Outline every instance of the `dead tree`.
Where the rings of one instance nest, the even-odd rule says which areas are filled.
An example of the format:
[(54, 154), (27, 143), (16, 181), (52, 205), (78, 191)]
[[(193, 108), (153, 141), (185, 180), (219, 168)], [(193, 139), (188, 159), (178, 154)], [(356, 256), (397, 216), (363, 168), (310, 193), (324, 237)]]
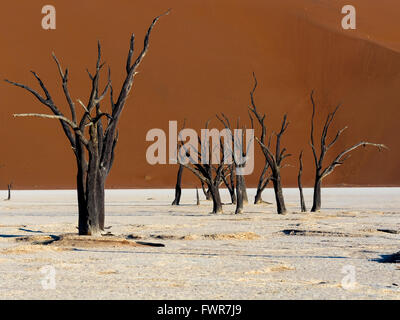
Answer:
[(206, 183), (205, 185), (204, 181), (201, 181), (202, 190), (206, 198), (206, 200), (210, 200), (208, 201), (212, 200), (211, 193), (209, 189), (206, 189)]
[[(227, 166), (227, 170), (228, 174), (224, 174), (223, 177), (223, 181), (229, 192), (231, 198), (231, 202), (232, 204), (236, 204), (237, 198), (236, 199), (235, 184), (235, 180), (234, 182), (235, 176), (235, 165), (233, 162), (231, 165)], [(229, 176), (229, 181), (228, 179)]]
[(242, 176), (242, 182), (240, 186), (242, 190), (243, 196), (243, 202), (244, 204), (248, 204), (248, 197), (246, 183), (245, 178), (246, 177)]
[(261, 126), (262, 132), (260, 139), (257, 137), (255, 138), (261, 147), (267, 163), (268, 163), (271, 170), (271, 179), (273, 183), (274, 189), (277, 208), (277, 212), (280, 214), (286, 213), (286, 209), (282, 189), (281, 176), (280, 171), (282, 167), (282, 161), (286, 158), (290, 156), (290, 154), (286, 153), (286, 148), (281, 149), (281, 140), (282, 136), (286, 131), (289, 124), (287, 121), (287, 115), (285, 114), (282, 121), (281, 128), (279, 132), (275, 134), (276, 137), (275, 154), (271, 151), (271, 147), (267, 146), (264, 142), (266, 133), (266, 126), (264, 122), (265, 118), (265, 114), (261, 115), (257, 109), (256, 105), (254, 101), (254, 93), (257, 86), (257, 80), (254, 73), (253, 74), (255, 84), (251, 93), (251, 105), (249, 108), (256, 118)]
[[(234, 185), (236, 190), (236, 207), (235, 214), (243, 213), (243, 206), (248, 203), (247, 194), (244, 175), (240, 173), (240, 170), (246, 166), (246, 159), (248, 152), (248, 148), (245, 147), (244, 142), (244, 135), (245, 127), (240, 127), (239, 120), (237, 120), (237, 124), (236, 128), (241, 130), (242, 133), (241, 136), (234, 136), (230, 122), (227, 116), (222, 113), (220, 118), (217, 114), (217, 119), (223, 124), (230, 134), (230, 138), (232, 142), (232, 149), (228, 150), (232, 157), (232, 165), (230, 165), (231, 170), (231, 174), (232, 190)], [(233, 184), (233, 175), (235, 171), (236, 184)], [(235, 149), (240, 152), (239, 156), (236, 154)], [(239, 172), (236, 172), (237, 169)]]
[[(272, 175), (268, 174), (269, 164), (267, 160), (265, 160), (265, 164), (262, 171), (261, 175), (260, 175), (255, 197), (254, 204), (269, 203), (262, 200), (262, 193), (267, 186), (270, 181), (271, 181)], [(254, 93), (256, 89), (257, 85), (257, 81), (254, 73), (252, 73), (255, 81), (255, 85), (250, 93), (251, 104), (253, 109), (256, 109), (254, 97)], [(266, 132), (266, 126), (262, 125), (261, 132), (260, 141), (265, 144)], [(252, 124), (252, 128), (254, 128), (253, 119), (249, 112), (249, 116)], [(256, 116), (258, 121), (262, 123), (264, 122), (264, 119)], [(267, 144), (268, 148), (270, 148), (271, 142), (271, 136)], [(265, 114), (264, 117), (265, 119)]]
[(196, 205), (199, 206), (200, 204), (200, 202), (198, 189), (196, 186)]
[[(118, 133), (117, 128), (120, 117), (132, 87), (135, 75), (140, 64), (148, 51), (151, 30), (162, 15), (153, 20), (145, 36), (143, 48), (134, 62), (132, 63), (134, 48), (134, 35), (131, 36), (129, 49), (126, 64), (126, 75), (116, 102), (114, 98), (110, 70), (108, 70), (108, 80), (102, 92), (99, 87), (100, 73), (104, 65), (101, 61), (101, 47), (99, 42), (95, 74), (88, 72), (91, 83), (91, 91), (87, 104), (77, 100), (84, 110), (83, 114), (78, 122), (75, 103), (70, 94), (68, 86), (68, 68), (63, 70), (59, 61), (53, 53), (53, 56), (61, 78), (63, 91), (71, 114), (71, 118), (66, 118), (54, 101), (42, 80), (36, 73), (32, 72), (43, 91), (44, 96), (28, 86), (14, 82), (6, 81), (29, 92), (54, 114), (40, 114), (34, 113), (13, 115), (21, 117), (34, 117), (55, 119), (59, 121), (73, 151), (76, 159), (77, 167), (77, 190), (79, 217), (79, 235), (91, 235), (100, 234), (104, 229), (104, 191), (106, 179), (113, 164), (116, 144), (118, 140)], [(109, 91), (110, 98), (111, 114), (101, 109), (101, 103)]]
[(12, 182), (7, 185), (8, 191), (8, 196), (6, 200), (10, 200), (11, 198), (11, 191), (13, 183)]
[[(171, 205), (179, 205), (180, 203), (181, 196), (182, 190), (181, 191), (182, 180), (182, 176), (184, 167), (180, 164), (179, 165), (179, 166), (177, 174), (177, 180), (175, 188), (175, 197)], [(182, 142), (178, 142), (177, 145), (178, 149), (183, 144)], [(184, 123), (183, 124), (182, 129), (184, 129), (186, 124), (186, 119), (184, 119)]]
[[(213, 202), (213, 209), (211, 213), (218, 214), (223, 212), (221, 199), (220, 192), (219, 188), (227, 174), (224, 162), (224, 151), (220, 152), (220, 160), (218, 164), (206, 163), (199, 163), (190, 157), (190, 154), (183, 143), (182, 147), (186, 157), (190, 160), (187, 164), (178, 157), (178, 163), (182, 164), (186, 168), (196, 175), (202, 182), (202, 186), (206, 184), (211, 195)], [(213, 146), (211, 144), (204, 146), (201, 145), (201, 141), (199, 137), (200, 149), (192, 146), (200, 158), (202, 155), (202, 151), (207, 147), (209, 151), (209, 155), (211, 155)], [(208, 129), (209, 120), (205, 125), (205, 129)], [(219, 141), (219, 147), (222, 148), (221, 138)]]
[(179, 167), (177, 175), (177, 180), (175, 188), (175, 198), (172, 203), (172, 205), (178, 205), (180, 204), (181, 194), (181, 185), (182, 181), (183, 165), (180, 164)]
[(336, 135), (330, 143), (326, 142), (328, 131), (336, 113), (340, 106), (340, 104), (335, 108), (333, 112), (329, 113), (327, 117), (321, 134), (320, 149), (319, 158), (317, 155), (314, 139), (314, 127), (315, 107), (315, 103), (313, 95), (314, 91), (311, 91), (311, 101), (313, 110), (311, 120), (311, 132), (310, 145), (313, 153), (315, 166), (315, 177), (313, 199), (313, 205), (311, 211), (314, 212), (320, 210), (321, 206), (321, 188), (322, 180), (330, 174), (331, 174), (336, 167), (343, 164), (345, 160), (351, 156), (348, 153), (362, 146), (365, 147), (368, 145), (376, 147), (380, 150), (388, 148), (385, 145), (381, 144), (372, 143), (364, 141), (359, 142), (339, 153), (330, 164), (323, 168), (323, 162), (327, 152), (337, 141), (343, 132), (347, 127), (340, 129), (336, 134)]
[(302, 179), (303, 163), (302, 158), (303, 154), (303, 151), (301, 151), (299, 158), (299, 163), (298, 182), (298, 186), (300, 195), (301, 211), (301, 212), (305, 212), (307, 211), (304, 199), (302, 184), (301, 177)]
[[(254, 204), (263, 204), (261, 203), (272, 204), (268, 202), (263, 200), (262, 199), (262, 193), (267, 186), (271, 180), (272, 176), (269, 172), (269, 165), (268, 161), (265, 160), (265, 162), (261, 175), (260, 175), (256, 191), (255, 199), (254, 200)], [(271, 144), (271, 139), (269, 139), (267, 147), (268, 145), (269, 149)], [(265, 138), (261, 136), (260, 140), (264, 143)], [(250, 116), (250, 117), (252, 121), (252, 117)]]
[[(181, 187), (182, 185), (182, 178), (184, 166), (180, 163), (179, 166), (177, 174), (177, 180), (175, 188), (175, 197), (171, 205), (179, 205), (180, 203), (181, 195), (182, 191)], [(200, 180), (202, 187), (202, 189), (206, 197), (206, 200), (211, 200), (211, 194), (209, 189), (205, 190), (204, 182)], [(179, 141), (177, 144), (178, 149), (183, 146), (183, 142)], [(183, 129), (185, 128), (186, 120), (185, 118), (182, 128)], [(225, 183), (226, 179), (224, 179)]]

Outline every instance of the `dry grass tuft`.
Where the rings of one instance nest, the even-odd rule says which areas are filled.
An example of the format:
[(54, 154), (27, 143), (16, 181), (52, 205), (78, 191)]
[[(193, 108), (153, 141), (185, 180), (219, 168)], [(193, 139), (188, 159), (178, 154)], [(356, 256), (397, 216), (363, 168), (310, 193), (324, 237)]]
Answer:
[(22, 246), (18, 246), (5, 249), (1, 250), (0, 253), (5, 254), (27, 254), (41, 252), (53, 252), (70, 250), (70, 249), (50, 246), (32, 245), (20, 245)]
[(160, 246), (165, 246), (162, 244), (156, 243), (152, 243), (137, 241), (133, 241), (123, 237), (111, 236), (109, 235), (105, 237), (101, 236), (82, 236), (74, 234), (66, 234), (58, 236), (28, 236), (15, 239), (18, 241), (28, 242), (32, 245), (38, 245), (53, 247), (70, 247), (77, 248), (110, 247), (116, 248), (121, 247), (127, 247)]
[(253, 240), (258, 239), (261, 237), (257, 234), (252, 232), (240, 232), (236, 233), (229, 233), (211, 234), (207, 234), (203, 235), (204, 239), (221, 240)]

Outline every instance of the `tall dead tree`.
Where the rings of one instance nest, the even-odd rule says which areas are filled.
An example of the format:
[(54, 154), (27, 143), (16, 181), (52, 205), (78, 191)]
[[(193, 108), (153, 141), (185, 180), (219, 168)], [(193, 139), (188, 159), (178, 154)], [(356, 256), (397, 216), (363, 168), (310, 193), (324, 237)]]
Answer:
[[(62, 128), (71, 146), (75, 156), (77, 165), (77, 189), (79, 216), (79, 235), (91, 235), (100, 234), (104, 229), (104, 191), (106, 179), (113, 164), (116, 144), (118, 140), (118, 133), (117, 128), (120, 117), (132, 87), (135, 75), (140, 64), (148, 51), (150, 35), (154, 26), (161, 16), (169, 13), (169, 11), (164, 14), (155, 18), (148, 29), (144, 41), (143, 48), (132, 65), (134, 49), (134, 35), (131, 36), (129, 50), (126, 63), (126, 75), (116, 102), (114, 98), (110, 70), (108, 68), (108, 80), (103, 91), (99, 87), (100, 73), (104, 65), (101, 61), (101, 46), (98, 42), (98, 55), (94, 74), (88, 72), (91, 83), (91, 91), (87, 104), (77, 100), (84, 110), (83, 114), (78, 122), (75, 103), (70, 94), (68, 86), (68, 68), (63, 70), (59, 61), (53, 53), (53, 56), (61, 78), (63, 91), (72, 117), (68, 119), (60, 110), (58, 106), (54, 101), (42, 80), (36, 73), (32, 72), (43, 91), (44, 96), (28, 86), (14, 82), (6, 81), (29, 92), (54, 114), (40, 114), (34, 113), (13, 115), (21, 117), (35, 117), (59, 120)], [(110, 98), (111, 114), (101, 110), (101, 103), (109, 91)]]
[(251, 92), (251, 105), (249, 108), (256, 118), (261, 126), (262, 132), (260, 139), (257, 137), (255, 138), (261, 147), (267, 163), (268, 163), (271, 170), (271, 179), (273, 183), (276, 202), (277, 207), (277, 211), (280, 215), (286, 213), (286, 209), (282, 189), (281, 176), (280, 171), (282, 167), (282, 161), (286, 158), (290, 156), (291, 154), (286, 153), (286, 148), (281, 149), (281, 140), (282, 136), (286, 131), (289, 124), (287, 121), (287, 115), (285, 114), (282, 122), (280, 131), (277, 133), (275, 133), (276, 140), (275, 145), (275, 154), (271, 151), (271, 147), (267, 146), (264, 142), (266, 133), (266, 126), (264, 122), (265, 118), (265, 114), (261, 115), (257, 109), (254, 99), (254, 93), (257, 87), (257, 80), (255, 74), (253, 73), (255, 83), (252, 91)]
[(302, 158), (303, 154), (303, 150), (302, 150), (299, 157), (299, 164), (298, 181), (298, 185), (300, 196), (301, 212), (305, 212), (307, 211), (304, 199), (302, 184), (302, 179), (303, 163)]
[(334, 171), (336, 167), (343, 164), (345, 160), (351, 156), (348, 153), (360, 147), (366, 147), (367, 145), (376, 147), (380, 150), (388, 148), (384, 145), (362, 141), (355, 144), (341, 152), (324, 168), (323, 166), (323, 162), (327, 152), (338, 140), (343, 131), (347, 129), (347, 126), (337, 131), (336, 135), (330, 143), (326, 142), (328, 131), (336, 113), (340, 106), (340, 104), (335, 108), (333, 112), (329, 113), (326, 119), (321, 135), (320, 148), (320, 153), (318, 157), (317, 154), (314, 139), (314, 125), (315, 111), (314, 90), (311, 93), (311, 101), (313, 110), (311, 120), (311, 132), (310, 145), (313, 153), (315, 166), (315, 177), (313, 199), (313, 205), (311, 211), (314, 212), (320, 210), (321, 206), (321, 188), (322, 180)]
[[(254, 203), (255, 204), (268, 203), (262, 200), (262, 193), (267, 186), (270, 181), (271, 181), (272, 175), (268, 174), (269, 164), (267, 160), (266, 160), (261, 174), (259, 180), (257, 187), (256, 192)], [(258, 122), (262, 124), (261, 129), (261, 134), (259, 140), (265, 145), (266, 131), (266, 126), (263, 125), (265, 116), (263, 117), (257, 117)], [(255, 85), (250, 93), (250, 101), (253, 109), (256, 109), (254, 95), (257, 85), (257, 80), (253, 71), (253, 76), (255, 81)], [(249, 112), (250, 121), (251, 119), (252, 126), (254, 129), (253, 118)], [(271, 136), (268, 143), (268, 149), (271, 144)]]

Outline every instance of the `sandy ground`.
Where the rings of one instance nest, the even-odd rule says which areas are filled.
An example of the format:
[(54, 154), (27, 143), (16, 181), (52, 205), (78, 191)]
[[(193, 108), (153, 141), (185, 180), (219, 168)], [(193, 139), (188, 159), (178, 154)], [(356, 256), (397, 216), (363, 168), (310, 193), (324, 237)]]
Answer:
[[(284, 189), (289, 213), (283, 216), (277, 215), (271, 205), (248, 205), (244, 215), (233, 215), (234, 207), (226, 204), (223, 215), (210, 215), (211, 203), (202, 199), (200, 206), (195, 206), (195, 190), (184, 190), (181, 207), (172, 207), (173, 190), (107, 190), (106, 225), (112, 227), (106, 231), (120, 237), (129, 237), (142, 241), (165, 244), (164, 247), (109, 245), (86, 246), (75, 244), (60, 246), (35, 244), (15, 240), (25, 236), (57, 236), (68, 233), (76, 233), (77, 209), (74, 191), (13, 191), (12, 201), (0, 201), (0, 299), (400, 299), (400, 265), (391, 263), (382, 263), (382, 256), (400, 251), (400, 188), (335, 188), (323, 190), (323, 210), (318, 213), (299, 213), (297, 189)], [(273, 201), (272, 190), (265, 190), (264, 200)], [(312, 190), (305, 189), (306, 201), (310, 204)], [(223, 190), (223, 200), (228, 202), (229, 196)], [(253, 198), (254, 190), (249, 190), (249, 199)], [(1, 191), (0, 198), (6, 198), (6, 192)]]

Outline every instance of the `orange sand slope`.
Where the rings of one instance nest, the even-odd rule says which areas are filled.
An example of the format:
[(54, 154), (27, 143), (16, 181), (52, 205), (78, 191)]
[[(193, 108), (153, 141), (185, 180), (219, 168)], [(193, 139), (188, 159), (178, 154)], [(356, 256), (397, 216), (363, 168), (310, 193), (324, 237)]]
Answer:
[[(400, 185), (398, 125), (400, 93), (400, 41), (399, 2), (395, 0), (352, 0), (357, 10), (357, 30), (342, 30), (341, 25), (341, 8), (348, 1), (274, 0), (235, 0), (173, 1), (156, 0), (139, 3), (128, 1), (88, 1), (74, 5), (59, 0), (53, 1), (57, 11), (57, 30), (47, 31), (40, 27), (42, 2), (36, 0), (22, 3), (6, 2), (3, 6), (1, 24), (6, 33), (2, 33), (1, 77), (38, 87), (28, 70), (35, 70), (43, 78), (60, 109), (68, 112), (55, 65), (51, 58), (52, 50), (70, 71), (70, 91), (75, 99), (88, 100), (90, 84), (85, 68), (94, 69), (97, 39), (102, 41), (104, 60), (111, 66), (114, 91), (120, 90), (130, 34), (135, 31), (138, 51), (141, 47), (144, 34), (152, 18), (171, 7), (174, 11), (156, 26), (152, 37), (150, 50), (141, 67), (120, 124), (120, 138), (115, 161), (107, 187), (173, 187), (177, 168), (172, 165), (152, 166), (146, 163), (145, 153), (150, 143), (145, 141), (147, 130), (154, 128), (168, 129), (168, 120), (187, 121), (187, 126), (198, 129), (217, 112), (224, 112), (233, 119), (239, 116), (247, 120), (247, 109), (252, 81), (251, 72), (255, 70), (259, 83), (256, 98), (258, 108), (266, 113), (269, 132), (278, 129), (283, 114), (287, 113), (291, 123), (283, 142), (293, 156), (286, 161), (293, 166), (283, 169), (284, 186), (295, 186), (297, 173), (297, 156), (301, 149), (305, 150), (304, 186), (311, 186), (313, 173), (312, 155), (308, 144), (311, 109), (309, 98), (310, 91), (315, 88), (319, 122), (324, 121), (328, 112), (339, 102), (343, 103), (331, 133), (346, 125), (350, 126), (332, 151), (331, 157), (345, 146), (363, 140), (387, 144), (391, 150), (380, 153), (369, 148), (356, 151), (346, 164), (326, 180), (326, 185)], [(26, 92), (2, 82), (0, 86), (2, 151), (0, 176), (3, 184), (13, 181), (15, 188), (72, 188), (75, 181), (75, 167), (73, 155), (57, 122), (50, 120), (13, 118), (12, 113), (41, 112), (47, 111)], [(248, 186), (255, 185), (264, 160), (257, 145), (255, 173), (247, 178)], [(198, 182), (188, 173), (184, 173), (185, 186), (192, 187)]]

